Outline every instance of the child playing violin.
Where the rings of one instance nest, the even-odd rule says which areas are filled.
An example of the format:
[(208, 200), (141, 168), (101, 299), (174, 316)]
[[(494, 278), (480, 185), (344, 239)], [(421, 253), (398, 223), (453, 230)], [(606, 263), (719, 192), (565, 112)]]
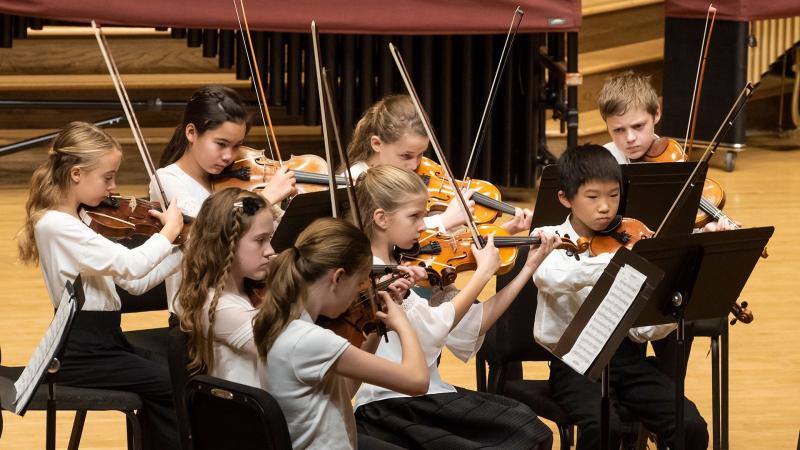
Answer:
[[(672, 325), (632, 328), (610, 361), (612, 394), (611, 437), (618, 443), (620, 420), (617, 407), (622, 407), (633, 415), (658, 436), (659, 445), (674, 445), (675, 419), (674, 402), (674, 385), (670, 378), (647, 361), (640, 343), (665, 337), (676, 327)], [(540, 228), (566, 236), (591, 238), (598, 232), (606, 229), (617, 214), (622, 186), (621, 170), (616, 160), (605, 148), (595, 145), (587, 145), (568, 149), (559, 159), (559, 202), (572, 211), (563, 224)], [(577, 260), (557, 251), (546, 257), (534, 274), (533, 280), (538, 289), (538, 302), (534, 327), (534, 337), (541, 345), (552, 348), (559, 340), (611, 258), (611, 253), (591, 257), (588, 250)], [(600, 384), (592, 382), (559, 360), (551, 362), (549, 384), (553, 397), (579, 427), (577, 446), (579, 450), (600, 448), (600, 407), (601, 397)], [(686, 449), (706, 449), (708, 442), (707, 426), (694, 404), (686, 399), (684, 414)]]
[[(271, 264), (266, 283), (269, 288), (253, 322), (254, 342), (260, 357), (262, 386), (276, 398), (286, 418), (294, 449), (355, 449), (357, 445), (356, 429), (351, 399), (362, 382), (371, 383), (409, 395), (420, 395), (428, 388), (429, 379), (425, 359), (416, 335), (403, 310), (386, 292), (377, 293), (385, 309), (376, 313), (399, 341), (398, 360), (390, 361), (350, 344), (347, 340), (315, 324), (318, 316), (337, 317), (350, 307), (371, 270), (372, 258), (368, 238), (354, 226), (339, 219), (319, 219), (301, 233), (293, 246), (280, 253)], [(374, 351), (380, 336), (371, 333), (363, 347)]]
[[(475, 299), (499, 267), (498, 252), (490, 235), (484, 249), (471, 248), (478, 266), (464, 288), (447, 301), (440, 297), (429, 301), (412, 291), (401, 304), (420, 339), (430, 380), (424, 396), (410, 398), (398, 390), (364, 383), (355, 398), (357, 423), (361, 433), (407, 448), (537, 448), (549, 448), (552, 440), (551, 433), (527, 406), (508, 398), (454, 388), (441, 379), (437, 365), (444, 346), (465, 362), (479, 350), (485, 333), (512, 302), (538, 265), (560, 240), (555, 235), (539, 233), (542, 243), (538, 249), (530, 251), (527, 261), (517, 277), (503, 289), (486, 301), (475, 303)], [(397, 262), (392, 255), (394, 248), (411, 248), (425, 228), (423, 221), (428, 192), (420, 177), (413, 172), (388, 165), (368, 168), (356, 186), (356, 195), (366, 232), (372, 246), (373, 262), (377, 264), (393, 264)], [(395, 333), (389, 332), (387, 342), (380, 341), (376, 354), (391, 361), (399, 361), (401, 357), (400, 341)]]
[(263, 292), (269, 262), (275, 255), (270, 243), (274, 227), (273, 222), (274, 216), (263, 196), (236, 188), (228, 188), (208, 196), (198, 214), (183, 258), (182, 281), (176, 298), (179, 303), (181, 329), (187, 333), (189, 362), (188, 369), (193, 372), (202, 371), (219, 378), (260, 388), (258, 377), (257, 351), (253, 339), (252, 320)]
[[(181, 210), (188, 216), (196, 217), (204, 201), (212, 193), (212, 178), (233, 162), (250, 126), (245, 106), (236, 91), (223, 86), (207, 86), (196, 91), (187, 102), (181, 123), (177, 126), (171, 139), (163, 151), (157, 173), (168, 201), (176, 199)], [(295, 193), (295, 179), (292, 171), (282, 166), (262, 194), (270, 204), (275, 204)], [(175, 298), (181, 279), (180, 273), (166, 279), (168, 306), (171, 313), (175, 312)], [(158, 187), (153, 180), (150, 185), (150, 198), (156, 200)], [(173, 326), (177, 321), (171, 314), (170, 322)]]
[[(348, 157), (352, 166), (350, 170), (354, 180), (371, 166), (388, 165), (412, 171), (417, 170), (428, 147), (429, 141), (420, 119), (409, 96), (405, 95), (389, 95), (374, 104), (365, 112), (356, 125), (351, 141), (347, 147)], [(465, 224), (465, 218), (454, 199), (442, 214), (427, 216), (424, 220), (427, 229), (438, 229), (443, 232)], [(533, 215), (529, 209), (516, 208), (514, 217), (502, 225), (511, 235), (522, 231), (529, 231)], [(470, 199), (474, 191), (468, 189), (464, 194), (471, 208), (476, 203)]]
[(162, 229), (137, 248), (129, 249), (98, 234), (87, 226), (89, 217), (82, 215), (82, 205), (96, 206), (115, 189), (115, 178), (122, 159), (121, 147), (112, 137), (93, 125), (81, 122), (73, 122), (60, 132), (53, 142), (47, 159), (33, 174), (27, 203), (25, 224), (18, 237), (20, 259), (27, 263), (40, 263), (50, 298), (57, 303), (66, 283), (81, 275), (85, 301), (82, 310), (76, 315), (66, 346), (59, 374), (59, 383), (74, 386), (110, 389), (135, 392), (142, 398), (147, 422), (146, 438), (154, 448), (173, 449), (178, 447), (171, 383), (166, 367), (138, 355), (120, 329), (121, 303), (115, 288), (115, 284), (134, 294), (141, 294), (163, 281), (165, 277), (179, 269), (180, 253), (172, 244), (184, 225), (178, 206), (173, 203), (162, 213), (151, 211), (163, 224)]

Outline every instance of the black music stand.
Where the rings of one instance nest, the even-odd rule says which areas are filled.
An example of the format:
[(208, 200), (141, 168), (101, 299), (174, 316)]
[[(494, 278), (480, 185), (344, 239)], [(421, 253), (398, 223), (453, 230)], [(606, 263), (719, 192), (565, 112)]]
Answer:
[[(621, 165), (623, 181), (622, 197), (618, 214), (640, 220), (653, 230), (657, 228), (697, 164), (696, 162), (681, 162), (679, 163), (641, 163)], [(532, 229), (546, 225), (562, 223), (569, 212), (558, 200), (558, 181), (559, 177), (557, 165), (550, 165), (544, 168), (537, 194), (533, 218)], [(692, 188), (684, 205), (692, 205), (692, 208), (682, 207), (668, 227), (662, 231), (661, 236), (685, 236), (692, 231), (696, 213), (702, 193), (703, 182), (699, 182)], [(700, 180), (705, 179), (707, 167), (700, 167)]]
[(774, 227), (744, 229), (641, 240), (633, 247), (633, 252), (661, 269), (665, 276), (636, 320), (635, 327), (677, 322), (676, 382), (675, 395), (676, 433), (675, 448), (680, 449), (684, 448), (684, 428), (683, 419), (685, 358), (684, 325), (686, 320), (697, 320), (727, 316), (739, 295), (774, 231)]
[[(601, 380), (601, 439), (604, 444), (602, 449), (607, 449), (610, 437), (610, 362), (614, 354), (641, 313), (650, 303), (652, 296), (664, 277), (663, 271), (653, 264), (623, 247), (617, 251), (570, 323), (565, 330), (556, 346), (549, 351), (579, 373), (594, 381)], [(566, 358), (575, 348), (581, 334), (592, 327), (590, 323), (601, 307), (615, 284), (621, 269), (628, 266), (646, 277), (638, 292), (622, 316), (614, 324), (611, 333), (601, 345), (602, 347), (596, 355), (587, 355), (581, 359), (590, 363), (583, 367), (579, 367)], [(607, 321), (600, 324), (607, 327)]]
[[(333, 217), (330, 193), (327, 189), (323, 191), (300, 194), (291, 199), (271, 240), (271, 244), (277, 253), (292, 246), (300, 233), (308, 227), (311, 223), (320, 218)], [(342, 211), (349, 209), (349, 203), (346, 188), (338, 188), (335, 194), (336, 202)]]

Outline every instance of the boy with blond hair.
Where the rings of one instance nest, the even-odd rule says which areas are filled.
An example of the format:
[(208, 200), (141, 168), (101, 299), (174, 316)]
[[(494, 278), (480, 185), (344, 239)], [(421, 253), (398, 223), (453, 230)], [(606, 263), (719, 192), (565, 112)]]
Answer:
[(612, 141), (604, 145), (620, 164), (635, 162), (641, 159), (651, 147), (658, 137), (654, 132), (654, 128), (661, 117), (660, 105), (657, 93), (650, 83), (650, 77), (629, 71), (611, 76), (603, 86), (599, 95), (598, 102), (600, 113), (607, 126), (608, 131)]

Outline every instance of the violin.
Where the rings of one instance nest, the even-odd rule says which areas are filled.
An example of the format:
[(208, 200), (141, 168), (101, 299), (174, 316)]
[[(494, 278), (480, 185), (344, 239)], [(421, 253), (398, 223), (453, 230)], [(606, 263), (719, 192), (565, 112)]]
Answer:
[(589, 241), (589, 248), (591, 256), (596, 256), (605, 253), (611, 253), (615, 252), (622, 247), (630, 248), (638, 241), (644, 239), (651, 238), (655, 233), (642, 222), (636, 219), (631, 218), (627, 218), (617, 215), (606, 230), (597, 232), (593, 238)]
[[(475, 206), (473, 216), (475, 223), (492, 223), (503, 213), (511, 215), (515, 214), (515, 207), (502, 201), (499, 189), (491, 183), (481, 180), (471, 179), (466, 181), (456, 180), (459, 189), (475, 189), (471, 199), (475, 201)], [(421, 163), (415, 172), (422, 178), (428, 190), (427, 210), (432, 211), (441, 211), (445, 210), (455, 195), (452, 184), (446, 179), (441, 165), (424, 156)]]
[[(289, 160), (281, 162), (268, 158), (263, 151), (244, 146), (241, 146), (234, 162), (227, 167), (220, 173), (212, 177), (212, 185), (214, 190), (219, 190), (231, 187), (236, 187), (252, 191), (266, 188), (269, 182), (279, 168), (284, 165), (294, 171), (298, 194), (322, 191), (329, 189), (329, 169), (325, 159), (317, 155), (309, 154), (296, 156), (292, 155)], [(335, 177), (338, 185), (346, 185), (346, 180), (342, 177)]]
[[(472, 235), (466, 230), (453, 234), (437, 232), (423, 232), (419, 240), (412, 249), (395, 249), (395, 258), (405, 265), (419, 265), (425, 267), (428, 274), (427, 284), (424, 279), (419, 285), (427, 287), (436, 286), (441, 288), (454, 282), (458, 273), (473, 270), (478, 266), (472, 252), (471, 247), (474, 242)], [(539, 236), (512, 236), (504, 229), (494, 224), (482, 224), (477, 227), (481, 237), (486, 237), (494, 232), (494, 245), (498, 248), (501, 264), (496, 274), (501, 275), (507, 273), (513, 268), (518, 252), (518, 246), (535, 245), (540, 243)], [(581, 239), (576, 245), (569, 238), (561, 238), (561, 243), (557, 248), (567, 251), (571, 256), (583, 253), (588, 247), (588, 241)]]
[[(724, 206), (726, 198), (724, 190), (721, 184), (711, 178), (706, 178), (704, 183), (700, 206), (696, 215), (695, 224), (695, 228), (701, 228), (712, 221), (718, 220), (723, 217), (727, 218), (721, 210)], [(648, 151), (642, 159), (646, 162), (684, 162), (688, 160), (680, 144), (676, 141), (672, 139), (662, 137), (655, 140)]]
[[(137, 236), (149, 237), (161, 230), (163, 226), (161, 222), (149, 213), (150, 209), (162, 211), (160, 203), (132, 197), (127, 198), (116, 195), (111, 195), (105, 199), (98, 205), (94, 207), (83, 205), (79, 214), (84, 223), (100, 235), (113, 240), (120, 240)], [(193, 221), (191, 217), (184, 215), (184, 227), (173, 243), (180, 245), (186, 241)]]
[[(370, 280), (365, 280), (356, 300), (350, 305), (346, 311), (336, 318), (331, 318), (324, 316), (318, 317), (316, 324), (331, 330), (338, 335), (345, 338), (353, 345), (360, 348), (368, 335), (379, 331), (378, 320), (372, 309), (369, 296)], [(407, 273), (396, 272), (389, 278), (375, 285), (376, 291), (384, 290), (397, 279), (410, 277)]]
[[(706, 178), (701, 196), (699, 207), (695, 221), (695, 228), (701, 228), (710, 222), (725, 219), (729, 220), (734, 225), (735, 229), (740, 229), (739, 225), (722, 211), (725, 204), (726, 198), (725, 192), (721, 184), (711, 178)], [(684, 162), (688, 160), (680, 144), (676, 141), (672, 139), (662, 137), (655, 140), (648, 151), (642, 159), (646, 162)], [(762, 258), (768, 258), (766, 247), (762, 253)]]

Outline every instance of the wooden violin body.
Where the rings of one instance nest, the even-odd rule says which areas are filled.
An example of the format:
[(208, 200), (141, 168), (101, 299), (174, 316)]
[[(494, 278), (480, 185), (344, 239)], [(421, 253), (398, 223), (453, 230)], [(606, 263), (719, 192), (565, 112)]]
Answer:
[[(96, 207), (82, 206), (80, 213), (81, 218), (91, 229), (109, 239), (118, 240), (139, 236), (149, 237), (161, 230), (163, 226), (160, 221), (149, 213), (149, 209), (162, 210), (159, 203), (131, 197), (110, 196)], [(174, 242), (176, 244), (182, 244), (187, 239), (191, 226), (192, 219), (184, 215), (184, 229)]]
[[(418, 283), (423, 286), (435, 286), (442, 287), (453, 283), (458, 273), (473, 270), (478, 266), (471, 249), (474, 241), (469, 231), (464, 230), (453, 234), (437, 232), (425, 232), (421, 235), (417, 246), (410, 250), (397, 249), (395, 257), (407, 265), (423, 265), (429, 272), (428, 283)], [(539, 244), (539, 237), (519, 236), (510, 236), (506, 230), (496, 225), (490, 224), (482, 224), (477, 227), (481, 236), (484, 237), (494, 234), (494, 245), (498, 248), (500, 260), (500, 267), (497, 272), (498, 276), (507, 273), (514, 267), (517, 256), (519, 246)], [(562, 244), (558, 247), (572, 253), (581, 253), (588, 248), (588, 242), (580, 241), (577, 246), (568, 239), (562, 237)]]
[(592, 256), (596, 256), (605, 253), (611, 253), (615, 252), (622, 247), (631, 248), (634, 244), (640, 240), (649, 238), (653, 236), (654, 232), (647, 227), (644, 223), (636, 219), (618, 216), (612, 222), (607, 230), (596, 233), (589, 243), (589, 248)]
[[(701, 204), (696, 216), (695, 223), (695, 228), (700, 228), (713, 221), (717, 220), (724, 205), (726, 200), (724, 190), (720, 183), (711, 178), (706, 178), (703, 188)], [(686, 162), (687, 160), (685, 153), (678, 142), (672, 139), (662, 137), (655, 140), (648, 151), (642, 159), (646, 162)]]
[[(250, 191), (265, 189), (282, 164), (265, 156), (263, 151), (241, 146), (235, 161), (221, 172), (213, 177), (212, 182), (214, 191), (232, 187), (236, 187)], [(281, 163), (294, 171), (297, 182), (295, 186), (299, 194), (327, 190), (329, 186), (328, 178), (329, 170), (328, 165), (324, 159), (316, 155), (308, 154), (297, 156), (293, 155), (287, 160)], [(345, 180), (337, 176), (337, 184), (345, 184)]]
[[(503, 213), (511, 215), (515, 215), (515, 207), (501, 201), (501, 194), (497, 187), (486, 181), (473, 179), (466, 181), (457, 180), (456, 184), (461, 189), (470, 188), (476, 190), (471, 199), (475, 201), (475, 206), (473, 216), (475, 223), (492, 223)], [(427, 210), (432, 211), (441, 211), (445, 210), (455, 195), (452, 185), (444, 175), (442, 167), (427, 157), (423, 157), (416, 173), (421, 176), (428, 189), (428, 195)]]

